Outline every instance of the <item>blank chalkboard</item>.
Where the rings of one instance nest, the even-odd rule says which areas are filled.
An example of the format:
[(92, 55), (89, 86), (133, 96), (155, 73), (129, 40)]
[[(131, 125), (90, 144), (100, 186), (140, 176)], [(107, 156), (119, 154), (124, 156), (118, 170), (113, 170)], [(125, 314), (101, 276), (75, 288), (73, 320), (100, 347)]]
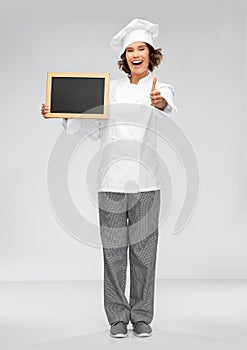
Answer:
[(88, 118), (107, 119), (108, 115), (109, 93), (109, 79), (110, 81), (109, 73), (67, 73), (49, 72), (47, 76), (46, 104), (50, 105), (50, 112), (44, 116), (47, 118)]

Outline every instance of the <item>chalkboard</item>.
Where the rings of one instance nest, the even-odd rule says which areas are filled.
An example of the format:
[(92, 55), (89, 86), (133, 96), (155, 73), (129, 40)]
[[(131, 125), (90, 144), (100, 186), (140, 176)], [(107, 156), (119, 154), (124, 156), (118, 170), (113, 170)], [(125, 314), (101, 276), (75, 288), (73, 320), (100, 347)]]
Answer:
[(47, 75), (46, 98), (46, 102), (50, 107), (50, 112), (45, 115), (46, 118), (87, 118), (108, 119), (109, 89), (110, 77), (109, 73), (67, 73), (49, 72)]

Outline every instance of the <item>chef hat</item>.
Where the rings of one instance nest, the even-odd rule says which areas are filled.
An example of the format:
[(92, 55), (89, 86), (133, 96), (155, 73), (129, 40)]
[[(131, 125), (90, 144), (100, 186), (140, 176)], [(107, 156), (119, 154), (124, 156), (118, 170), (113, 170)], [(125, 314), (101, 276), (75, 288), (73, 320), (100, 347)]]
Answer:
[(118, 51), (122, 54), (125, 50), (127, 46), (135, 42), (145, 42), (153, 46), (153, 39), (158, 35), (159, 31), (159, 27), (158, 25), (145, 20), (139, 19), (134, 19), (118, 32), (113, 38), (110, 44), (111, 48)]

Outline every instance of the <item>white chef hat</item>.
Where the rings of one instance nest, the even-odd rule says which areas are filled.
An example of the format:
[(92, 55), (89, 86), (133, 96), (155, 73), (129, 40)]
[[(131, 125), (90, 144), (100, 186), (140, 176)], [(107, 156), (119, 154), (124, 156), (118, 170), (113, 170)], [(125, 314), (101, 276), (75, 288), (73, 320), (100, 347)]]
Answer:
[(121, 54), (124, 52), (127, 46), (135, 42), (145, 42), (153, 46), (153, 39), (158, 36), (159, 30), (159, 26), (149, 21), (141, 19), (134, 19), (123, 28), (115, 35), (111, 41), (110, 45), (112, 49), (117, 50)]

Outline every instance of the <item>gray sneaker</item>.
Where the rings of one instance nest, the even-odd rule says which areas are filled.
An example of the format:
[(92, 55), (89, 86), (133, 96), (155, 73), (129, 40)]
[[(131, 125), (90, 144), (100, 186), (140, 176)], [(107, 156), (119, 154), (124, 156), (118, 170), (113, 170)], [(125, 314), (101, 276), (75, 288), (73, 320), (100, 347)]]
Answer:
[(123, 338), (127, 337), (128, 333), (127, 329), (127, 325), (126, 323), (122, 321), (117, 321), (119, 322), (113, 322), (115, 323), (111, 324), (110, 335), (111, 337), (118, 338)]
[(152, 329), (150, 325), (142, 321), (137, 321), (133, 326), (134, 334), (138, 337), (148, 337), (152, 335)]

